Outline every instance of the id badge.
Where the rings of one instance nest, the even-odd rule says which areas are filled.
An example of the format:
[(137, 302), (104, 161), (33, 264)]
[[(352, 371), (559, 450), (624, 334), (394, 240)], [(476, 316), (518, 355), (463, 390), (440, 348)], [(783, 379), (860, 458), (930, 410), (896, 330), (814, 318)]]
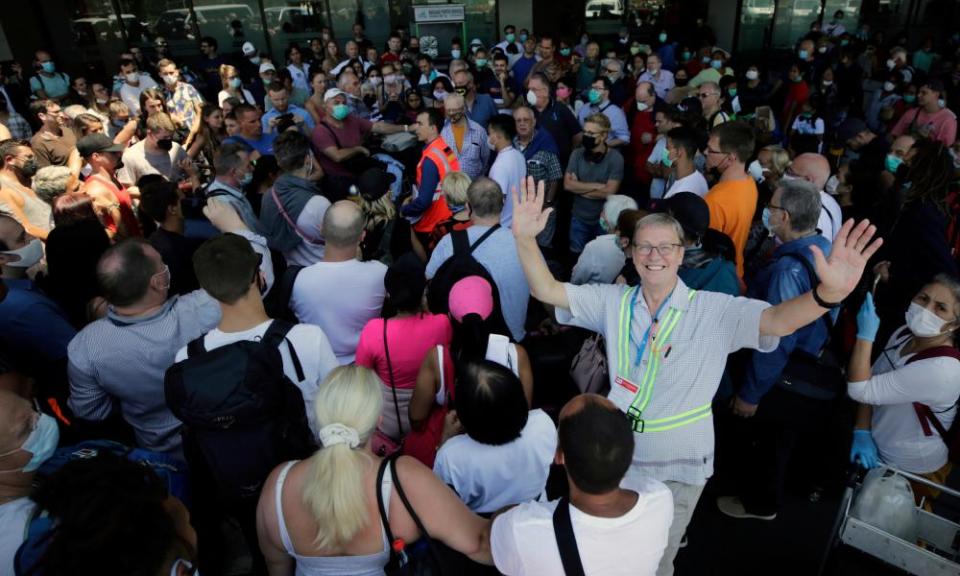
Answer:
[(638, 385), (627, 379), (617, 375), (607, 397), (621, 410), (626, 411), (634, 400), (639, 389)]

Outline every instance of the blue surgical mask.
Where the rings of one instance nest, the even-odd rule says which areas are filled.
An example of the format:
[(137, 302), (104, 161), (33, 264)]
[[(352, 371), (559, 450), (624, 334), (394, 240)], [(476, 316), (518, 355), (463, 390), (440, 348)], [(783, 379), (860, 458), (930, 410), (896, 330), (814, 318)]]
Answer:
[(47, 61), (42, 63), (41, 62), (41, 67), (44, 72), (49, 73), (55, 73), (55, 63), (52, 61)]
[(798, 55), (799, 59), (804, 60), (805, 60), (809, 57), (809, 53), (806, 49), (803, 49), (799, 50)]
[(896, 174), (898, 169), (903, 162), (903, 159), (893, 154), (887, 154), (885, 158), (885, 167), (887, 171), (893, 174)]
[(35, 472), (47, 460), (49, 459), (58, 446), (59, 440), (59, 431), (57, 423), (51, 416), (41, 413), (38, 417), (36, 424), (30, 434), (21, 447), (0, 455), (0, 458), (7, 456), (21, 450), (32, 453), (30, 461), (19, 470), (5, 470), (1, 472)]
[(512, 43), (515, 42), (516, 37), (514, 33), (510, 33), (506, 34), (505, 38), (508, 43)]
[(662, 43), (667, 41), (667, 34), (665, 33), (661, 33), (658, 37), (659, 41)]
[(461, 50), (457, 49), (452, 49), (451, 52), (451, 57), (454, 59), (460, 59), (461, 55)]
[(721, 60), (715, 59), (710, 62), (711, 67), (717, 70), (721, 69), (721, 68), (723, 64)]
[(529, 35), (521, 33), (518, 38), (520, 43), (525, 43)]
[(602, 96), (601, 92), (595, 88), (591, 88), (588, 94), (588, 99), (591, 104), (598, 104), (601, 102)]
[(244, 175), (239, 181), (240, 187), (245, 187), (251, 183), (253, 177), (253, 173), (248, 171)]
[(348, 105), (344, 104), (336, 104), (333, 109), (332, 112), (333, 117), (338, 120), (342, 120), (346, 118), (350, 113), (350, 109)]
[(663, 166), (668, 168), (672, 167), (673, 163), (669, 156), (669, 151), (664, 147), (662, 154), (661, 162)]
[(771, 212), (769, 208), (765, 207), (762, 213), (762, 222), (767, 231), (772, 235), (775, 234), (770, 222)]

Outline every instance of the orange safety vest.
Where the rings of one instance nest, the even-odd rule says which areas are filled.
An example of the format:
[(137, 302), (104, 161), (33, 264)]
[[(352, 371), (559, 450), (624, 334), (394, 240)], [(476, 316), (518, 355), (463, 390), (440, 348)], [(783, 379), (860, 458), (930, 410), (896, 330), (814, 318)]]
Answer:
[(441, 188), (441, 184), (446, 174), (452, 171), (460, 171), (460, 163), (456, 154), (445, 142), (442, 138), (438, 137), (427, 146), (424, 150), (416, 171), (416, 179), (418, 191), (422, 181), (422, 167), (425, 161), (430, 160), (436, 165), (439, 173), (439, 179), (433, 195), (433, 202), (413, 226), (414, 231), (424, 233), (430, 233), (436, 225), (452, 217), (452, 212), (447, 205)]

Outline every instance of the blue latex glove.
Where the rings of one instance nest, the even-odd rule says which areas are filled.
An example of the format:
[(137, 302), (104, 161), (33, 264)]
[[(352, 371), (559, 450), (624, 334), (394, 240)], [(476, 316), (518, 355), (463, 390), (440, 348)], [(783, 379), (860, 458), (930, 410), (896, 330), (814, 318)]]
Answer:
[(880, 325), (880, 319), (876, 312), (875, 306), (872, 293), (868, 293), (857, 315), (857, 327), (858, 325), (857, 339), (874, 342)]
[(853, 439), (850, 455), (850, 461), (853, 462), (859, 458), (860, 465), (866, 469), (870, 469), (879, 465), (880, 461), (877, 447), (870, 430), (858, 429), (854, 430)]

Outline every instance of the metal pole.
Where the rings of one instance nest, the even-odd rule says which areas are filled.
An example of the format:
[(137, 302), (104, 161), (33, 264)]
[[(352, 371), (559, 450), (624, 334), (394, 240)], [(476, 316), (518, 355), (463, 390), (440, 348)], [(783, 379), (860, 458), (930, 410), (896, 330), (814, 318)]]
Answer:
[(262, 33), (265, 39), (267, 53), (271, 55), (271, 60), (273, 60), (272, 42), (266, 20), (263, 0), (257, 0), (258, 11), (261, 21), (261, 27)]

